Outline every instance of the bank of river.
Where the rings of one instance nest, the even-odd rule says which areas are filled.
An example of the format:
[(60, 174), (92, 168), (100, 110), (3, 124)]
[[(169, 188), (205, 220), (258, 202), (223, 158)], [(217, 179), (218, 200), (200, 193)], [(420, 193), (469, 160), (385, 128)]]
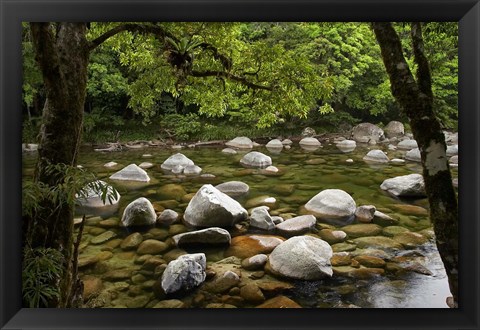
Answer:
[[(370, 149), (383, 149), (390, 158), (403, 158), (405, 151), (387, 149), (386, 145), (376, 146), (358, 145), (353, 152), (344, 153), (332, 144), (324, 143), (322, 147), (314, 151), (307, 151), (294, 144), (291, 149), (273, 153), (261, 146), (254, 149), (270, 156), (279, 173), (269, 173), (256, 169), (243, 168), (239, 161), (246, 152), (239, 152), (235, 155), (222, 153), (223, 147), (201, 147), (176, 150), (153, 148), (107, 153), (100, 153), (84, 147), (79, 156), (79, 164), (97, 174), (98, 178), (112, 184), (121, 194), (120, 206), (112, 214), (92, 215), (87, 218), (80, 249), (80, 273), (85, 282), (86, 307), (254, 307), (258, 306), (277, 307), (290, 304), (305, 307), (395, 307), (447, 308), (445, 300), (449, 293), (445, 271), (434, 243), (432, 227), (428, 217), (428, 203), (426, 199), (399, 200), (379, 188), (385, 179), (413, 173), (421, 173), (421, 165), (415, 162), (376, 164), (367, 163), (362, 159)], [(144, 197), (154, 204), (156, 213), (170, 208), (182, 215), (193, 195), (206, 183), (214, 185), (233, 180), (249, 184), (249, 194), (237, 200), (247, 209), (263, 204), (254, 202), (262, 196), (275, 198), (275, 203), (269, 203), (270, 213), (287, 219), (305, 213), (303, 206), (315, 195), (324, 189), (342, 189), (353, 197), (357, 205), (372, 205), (396, 221), (374, 221), (378, 228), (368, 227), (362, 228), (358, 222), (354, 222), (355, 230), (318, 221), (313, 230), (305, 235), (325, 238), (325, 229), (346, 231), (348, 235), (342, 241), (330, 241), (334, 254), (333, 277), (315, 281), (290, 280), (272, 274), (268, 266), (248, 271), (240, 262), (252, 251), (269, 255), (270, 251), (260, 248), (258, 243), (240, 238), (244, 236), (282, 235), (252, 229), (246, 221), (228, 229), (232, 237), (232, 245), (212, 246), (175, 247), (171, 237), (177, 234), (193, 230), (180, 221), (171, 225), (142, 228), (126, 228), (118, 226), (125, 207), (138, 197)], [(184, 293), (166, 296), (159, 287), (159, 280), (168, 263), (184, 253), (204, 252), (207, 259), (207, 279), (200, 287)], [(169, 156), (180, 151), (202, 168), (202, 173), (212, 176), (186, 176), (167, 173), (159, 167)], [(151, 180), (147, 183), (129, 183), (108, 179), (111, 175), (131, 163), (151, 162), (154, 166), (146, 170)], [(364, 242), (357, 237), (392, 237), (399, 232), (414, 232), (422, 234), (418, 242), (403, 242), (402, 248), (376, 244), (372, 240)], [(161, 247), (148, 249), (126, 248), (125, 239), (135, 232), (139, 232), (138, 241), (151, 240), (161, 242)], [(30, 174), (35, 158), (27, 155), (24, 159), (24, 174)], [(239, 275), (230, 284), (220, 278), (227, 270)], [(103, 165), (112, 161), (119, 164), (108, 169)], [(457, 170), (453, 169), (453, 176), (457, 178)]]

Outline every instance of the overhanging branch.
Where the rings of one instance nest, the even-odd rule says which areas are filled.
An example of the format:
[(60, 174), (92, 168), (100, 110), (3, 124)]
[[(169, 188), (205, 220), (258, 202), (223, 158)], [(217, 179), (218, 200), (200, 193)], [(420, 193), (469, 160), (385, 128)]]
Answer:
[(238, 82), (250, 88), (254, 89), (258, 89), (271, 91), (274, 89), (270, 86), (266, 86), (257, 84), (249, 81), (244, 77), (237, 76), (232, 74), (228, 72), (220, 71), (193, 71), (189, 74), (194, 77), (220, 77), (228, 79), (234, 81)]

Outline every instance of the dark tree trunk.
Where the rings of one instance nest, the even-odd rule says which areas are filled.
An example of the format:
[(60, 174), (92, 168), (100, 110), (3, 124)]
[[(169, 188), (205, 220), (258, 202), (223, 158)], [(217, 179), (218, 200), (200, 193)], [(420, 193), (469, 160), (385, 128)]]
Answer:
[(454, 306), (458, 307), (458, 210), (456, 197), (446, 154), (446, 144), (440, 124), (433, 112), (432, 106), (433, 102), (429, 64), (424, 52), (423, 41), (420, 23), (412, 23), (411, 36), (415, 61), (418, 67), (415, 80), (403, 55), (401, 42), (391, 23), (373, 23), (373, 28), (380, 47), (383, 60), (390, 80), (392, 93), (409, 118), (412, 131), (420, 149), (426, 191), (430, 207), (430, 217), (433, 224), (437, 246), (448, 276), (450, 288), (454, 301)]
[[(34, 179), (53, 187), (63, 180), (63, 174), (46, 172), (48, 164), (63, 164), (76, 167), (77, 154), (80, 142), (86, 89), (89, 48), (85, 37), (86, 31), (86, 23), (31, 23), (32, 37), (36, 53), (36, 59), (42, 72), (46, 93), (46, 101), (44, 106), (38, 160)], [(53, 307), (65, 307), (69, 305), (73, 281), (72, 277), (73, 219), (73, 207), (67, 203), (56, 205), (50, 201), (42, 201), (43, 210), (29, 222), (27, 240), (31, 247), (46, 247), (58, 249), (65, 256), (64, 274), (60, 283), (61, 293), (60, 301), (50, 302)]]

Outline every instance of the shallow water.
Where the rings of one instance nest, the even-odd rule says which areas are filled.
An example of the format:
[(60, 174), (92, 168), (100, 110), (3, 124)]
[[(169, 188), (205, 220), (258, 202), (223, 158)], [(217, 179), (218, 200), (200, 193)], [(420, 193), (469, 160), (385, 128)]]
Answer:
[[(91, 218), (87, 221), (82, 241), (80, 257), (102, 255), (101, 259), (91, 265), (80, 269), (81, 275), (102, 278), (107, 271), (118, 269), (130, 269), (131, 275), (108, 280), (103, 277), (102, 292), (92, 306), (107, 307), (151, 307), (160, 300), (153, 294), (155, 276), (134, 261), (139, 256), (133, 251), (124, 251), (118, 246), (121, 239), (137, 230), (146, 238), (156, 238), (168, 243), (168, 238), (181, 231), (190, 230), (179, 224), (168, 227), (148, 228), (129, 230), (116, 226), (110, 228), (98, 222), (105, 219), (119, 220), (126, 205), (138, 197), (146, 197), (152, 202), (171, 200), (164, 205), (182, 214), (188, 203), (181, 200), (173, 200), (159, 194), (158, 189), (166, 184), (172, 183), (181, 185), (187, 194), (194, 193), (205, 183), (216, 184), (233, 180), (245, 182), (251, 187), (247, 198), (239, 200), (242, 205), (251, 198), (264, 195), (275, 197), (278, 203), (270, 211), (280, 210), (284, 213), (299, 214), (301, 207), (312, 197), (322, 190), (332, 188), (345, 190), (353, 197), (357, 205), (375, 205), (377, 209), (400, 221), (398, 225), (415, 232), (431, 228), (431, 224), (426, 214), (399, 209), (395, 205), (411, 204), (428, 209), (427, 199), (405, 201), (396, 199), (381, 190), (380, 185), (385, 179), (412, 173), (421, 173), (420, 164), (408, 161), (403, 165), (373, 165), (365, 163), (361, 158), (371, 149), (386, 149), (382, 146), (358, 146), (353, 152), (343, 153), (334, 146), (328, 144), (315, 151), (308, 152), (295, 145), (289, 150), (284, 149), (278, 154), (273, 154), (264, 147), (254, 149), (271, 156), (273, 163), (281, 171), (276, 175), (267, 175), (259, 170), (246, 169), (240, 165), (239, 161), (243, 154), (231, 155), (223, 154), (220, 147), (200, 147), (178, 151), (153, 148), (110, 153), (99, 153), (85, 148), (80, 153), (79, 164), (97, 174), (98, 178), (111, 183), (122, 195), (119, 208), (114, 214)], [(349, 307), (353, 305), (364, 308), (446, 308), (445, 298), (450, 295), (446, 275), (434, 243), (431, 239), (428, 243), (410, 250), (389, 252), (389, 259), (406, 253), (409, 261), (420, 267), (420, 271), (387, 272), (383, 275), (367, 279), (335, 275), (331, 278), (318, 281), (290, 281), (295, 287), (282, 293), (304, 307)], [(164, 173), (159, 166), (175, 152), (181, 152), (203, 169), (202, 174), (213, 174), (216, 178), (184, 177)], [(155, 166), (146, 170), (152, 180), (147, 184), (142, 183), (128, 184), (107, 179), (111, 174), (132, 163), (139, 164), (150, 161)], [(198, 289), (188, 294), (174, 298), (182, 300), (187, 307), (204, 307), (209, 303), (227, 303), (242, 307), (253, 307), (256, 305), (235, 299), (235, 292), (221, 296), (204, 295), (202, 301)], [(189, 253), (199, 251), (206, 253), (208, 264), (224, 259), (226, 247), (188, 249)], [(106, 230), (114, 232), (117, 236), (102, 244), (91, 244), (91, 240)], [(24, 175), (30, 175), (35, 160), (34, 156), (24, 156)], [(403, 158), (405, 151), (387, 151), (389, 158)], [(114, 168), (108, 170), (103, 165), (111, 160), (120, 164)], [(234, 229), (231, 237), (247, 234)], [(276, 280), (267, 273), (261, 280)], [(152, 154), (150, 158), (143, 158), (143, 154)], [(457, 177), (457, 170), (453, 168), (453, 175)], [(348, 158), (353, 159), (353, 163), (346, 163)], [(358, 249), (349, 253), (362, 252)]]

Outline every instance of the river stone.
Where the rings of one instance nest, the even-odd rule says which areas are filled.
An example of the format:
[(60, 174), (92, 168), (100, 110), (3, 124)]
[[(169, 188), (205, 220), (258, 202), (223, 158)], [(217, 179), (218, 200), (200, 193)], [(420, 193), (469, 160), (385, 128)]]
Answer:
[(358, 261), (360, 264), (366, 267), (377, 268), (384, 268), (386, 264), (384, 260), (380, 258), (372, 256), (365, 255), (361, 255), (356, 257), (355, 256), (354, 260)]
[(104, 163), (104, 167), (105, 167), (109, 168), (114, 167), (118, 165), (118, 163), (112, 161), (110, 162), (109, 162), (105, 164)]
[(291, 299), (286, 297), (286, 296), (281, 295), (270, 299), (259, 305), (255, 308), (302, 308), (300, 305)]
[(164, 242), (152, 239), (148, 239), (144, 241), (138, 246), (137, 253), (140, 254), (149, 254), (154, 255), (163, 252), (168, 249), (168, 245)]
[(160, 213), (157, 218), (157, 223), (161, 225), (168, 226), (174, 223), (179, 219), (179, 214), (175, 211), (170, 209), (166, 209)]
[(307, 128), (304, 128), (301, 134), (302, 137), (312, 137), (316, 135), (316, 133), (314, 129), (310, 127), (305, 127)]
[(101, 279), (96, 277), (87, 275), (88, 276), (86, 276), (82, 278), (83, 286), (83, 300), (86, 301), (90, 299), (92, 297), (97, 295), (103, 288), (103, 283)]
[(265, 301), (265, 297), (259, 287), (254, 283), (248, 283), (247, 285), (243, 286), (240, 290), (240, 296), (246, 301), (250, 303), (255, 304), (261, 303)]
[(253, 144), (252, 140), (247, 137), (237, 137), (225, 143), (228, 147), (243, 149), (249, 149), (253, 148)]
[(152, 163), (148, 162), (141, 162), (143, 163), (139, 164), (139, 167), (143, 169), (148, 169), (153, 167), (154, 165)]
[(202, 170), (199, 166), (195, 165), (189, 165), (185, 167), (183, 173), (186, 175), (199, 175), (202, 171)]
[(279, 172), (279, 169), (276, 167), (271, 165), (267, 167), (263, 170), (267, 172), (275, 173)]
[(152, 204), (149, 200), (143, 197), (141, 197), (128, 204), (124, 211), (121, 221), (122, 225), (126, 227), (133, 226), (138, 226), (151, 225), (155, 224), (156, 220), (156, 214)]
[(216, 227), (211, 227), (205, 229), (179, 234), (172, 237), (175, 245), (180, 246), (191, 244), (230, 244), (231, 237), (228, 231), (224, 229)]
[(258, 196), (254, 198), (250, 199), (245, 203), (245, 207), (247, 208), (251, 208), (259, 206), (265, 206), (272, 207), (276, 204), (276, 199), (267, 195), (261, 195), (263, 196)]
[(447, 157), (458, 155), (458, 145), (453, 145), (451, 146), (447, 146), (446, 152), (446, 156), (449, 156)]
[(376, 125), (369, 123), (361, 123), (354, 127), (351, 134), (352, 139), (358, 142), (368, 142), (372, 140), (378, 142), (384, 139), (384, 131)]
[(400, 243), (406, 247), (406, 248), (411, 249), (415, 248), (419, 245), (420, 245), (424, 244), (428, 242), (428, 238), (427, 238), (422, 235), (418, 233), (408, 231), (408, 232), (399, 233), (394, 236), (393, 235), (393, 240)]
[(266, 167), (271, 165), (272, 163), (271, 157), (268, 156), (262, 153), (256, 151), (252, 151), (243, 156), (241, 160), (240, 161), (241, 164), (248, 167), (256, 167), (261, 168)]
[(34, 152), (38, 151), (39, 145), (37, 144), (27, 143), (23, 143), (22, 146), (22, 152)]
[(248, 258), (258, 254), (266, 254), (271, 252), (277, 246), (285, 240), (282, 237), (270, 235), (251, 235), (247, 236), (237, 236), (232, 238), (230, 246), (225, 253), (225, 256), (235, 256), (242, 259)]
[(283, 276), (290, 278), (304, 280), (317, 280), (333, 274), (330, 261), (333, 254), (332, 249), (328, 243), (320, 239), (309, 236), (295, 236), (277, 246), (272, 252), (269, 257), (269, 262), (272, 269)]
[(381, 212), (377, 210), (374, 214), (373, 222), (381, 226), (387, 226), (396, 225), (400, 222), (398, 220), (393, 218), (388, 215)]
[(268, 208), (260, 206), (262, 207), (257, 207), (253, 209), (252, 209), (250, 217), (250, 226), (253, 227), (262, 229), (267, 230), (271, 230), (275, 228), (275, 225), (269, 213), (268, 212)]
[(164, 292), (168, 294), (179, 291), (188, 291), (198, 286), (204, 282), (206, 277), (205, 268), (206, 270), (206, 258), (204, 253), (197, 253), (195, 254), (191, 254), (183, 255), (170, 262), (162, 275), (161, 282), (161, 286)]
[(423, 176), (415, 173), (407, 175), (395, 177), (390, 179), (386, 179), (381, 185), (380, 188), (387, 191), (391, 194), (398, 197), (425, 197), (425, 188)]
[(207, 283), (201, 288), (207, 291), (214, 293), (222, 293), (227, 291), (240, 283), (240, 278), (234, 271), (227, 270), (221, 275), (215, 278), (216, 279), (212, 282)]
[(224, 148), (221, 152), (225, 154), (233, 154), (231, 155), (237, 154), (237, 151), (233, 150), (235, 149), (229, 148)]
[(341, 228), (350, 238), (355, 238), (367, 236), (374, 236), (378, 235), (382, 232), (382, 228), (378, 225), (374, 224), (351, 224), (353, 225), (348, 225)]
[(303, 216), (298, 216), (284, 221), (276, 226), (277, 232), (282, 235), (289, 236), (300, 235), (308, 232), (312, 230), (316, 224), (316, 220), (315, 216), (311, 215), (301, 215)]
[(407, 215), (424, 216), (428, 215), (428, 210), (422, 207), (416, 205), (406, 204), (390, 204), (392, 205), (388, 205), (388, 207), (399, 211), (402, 213)]
[(405, 160), (396, 158), (393, 159), (392, 160), (391, 158), (390, 163), (397, 165), (401, 165), (405, 164)]
[(228, 181), (230, 182), (226, 182), (216, 185), (215, 188), (216, 188), (223, 193), (231, 197), (238, 197), (243, 196), (248, 194), (249, 190), (249, 185), (245, 183), (238, 181)]
[(131, 164), (126, 167), (110, 176), (109, 178), (112, 180), (138, 181), (141, 182), (147, 182), (151, 181), (146, 171), (139, 167), (135, 164)]
[(95, 244), (100, 244), (104, 243), (113, 238), (117, 236), (118, 235), (114, 232), (110, 231), (107, 231), (95, 237), (90, 240), (90, 243)]
[(345, 153), (352, 152), (356, 147), (356, 141), (352, 140), (343, 140), (337, 143), (336, 142), (336, 147), (340, 150)]
[(372, 221), (374, 217), (374, 214), (376, 210), (376, 207), (372, 205), (361, 205), (356, 208), (355, 213), (355, 217), (359, 222), (368, 223)]
[(416, 162), (421, 162), (421, 157), (420, 150), (417, 148), (410, 150), (405, 154), (405, 159), (408, 160)]
[(385, 153), (381, 150), (375, 149), (377, 150), (370, 150), (367, 154), (367, 155), (363, 157), (363, 160), (368, 162), (383, 163), (388, 163), (389, 161), (389, 159)]
[(268, 260), (268, 256), (264, 254), (258, 254), (248, 258), (244, 259), (241, 264), (244, 269), (249, 270), (256, 270), (263, 269), (264, 266)]
[(190, 165), (194, 165), (194, 162), (190, 159), (181, 153), (177, 153), (173, 155), (172, 155), (161, 164), (161, 168), (165, 170), (169, 170), (171, 171), (175, 168), (182, 168), (182, 170), (186, 167)]
[(143, 239), (142, 235), (140, 233), (136, 232), (128, 236), (124, 239), (120, 245), (120, 247), (124, 250), (128, 250), (137, 248), (141, 243), (142, 243)]
[(227, 227), (232, 226), (238, 222), (246, 219), (248, 215), (247, 211), (236, 201), (216, 188), (209, 184), (207, 184), (202, 186), (188, 204), (184, 214), (184, 219), (187, 224), (198, 227), (213, 227), (211, 226)]
[(180, 185), (176, 184), (167, 184), (160, 187), (157, 192), (160, 198), (166, 200), (174, 199), (178, 201), (181, 201), (182, 197), (187, 194), (187, 193), (184, 188)]
[(389, 138), (403, 136), (405, 132), (404, 127), (404, 126), (401, 122), (397, 121), (390, 121), (386, 126), (384, 130), (386, 137)]
[(270, 140), (266, 145), (267, 148), (280, 149), (284, 148), (282, 142), (278, 139), (272, 139), (274, 140)]
[(321, 229), (318, 234), (320, 238), (326, 241), (327, 243), (332, 244), (343, 242), (347, 235), (344, 231), (339, 230), (327, 229)]
[(408, 139), (400, 141), (397, 145), (397, 148), (403, 150), (410, 150), (418, 148), (418, 145), (416, 140)]
[(388, 226), (384, 228), (383, 227), (382, 234), (385, 236), (392, 237), (396, 235), (402, 233), (410, 231), (407, 228), (399, 226)]
[(316, 195), (305, 204), (305, 209), (310, 212), (318, 218), (337, 225), (347, 224), (353, 220), (356, 207), (356, 203), (350, 195), (344, 191), (339, 189), (326, 189)]
[(181, 300), (175, 299), (170, 299), (168, 300), (163, 300), (154, 305), (153, 308), (184, 308), (185, 306), (185, 305)]
[(282, 145), (287, 146), (289, 146), (293, 144), (292, 140), (288, 139), (284, 139), (283, 141), (282, 139)]
[(456, 156), (452, 156), (449, 160), (449, 163), (450, 165), (454, 164), (458, 165), (458, 155), (454, 155)]
[(321, 143), (316, 138), (312, 137), (306, 137), (299, 141), (300, 146), (305, 146), (309, 147), (310, 146), (314, 147), (321, 146)]
[(390, 238), (381, 236), (368, 236), (366, 237), (362, 237), (354, 239), (353, 238), (353, 242), (357, 245), (358, 248), (369, 248), (380, 249), (384, 250), (395, 249), (402, 250), (404, 245)]

